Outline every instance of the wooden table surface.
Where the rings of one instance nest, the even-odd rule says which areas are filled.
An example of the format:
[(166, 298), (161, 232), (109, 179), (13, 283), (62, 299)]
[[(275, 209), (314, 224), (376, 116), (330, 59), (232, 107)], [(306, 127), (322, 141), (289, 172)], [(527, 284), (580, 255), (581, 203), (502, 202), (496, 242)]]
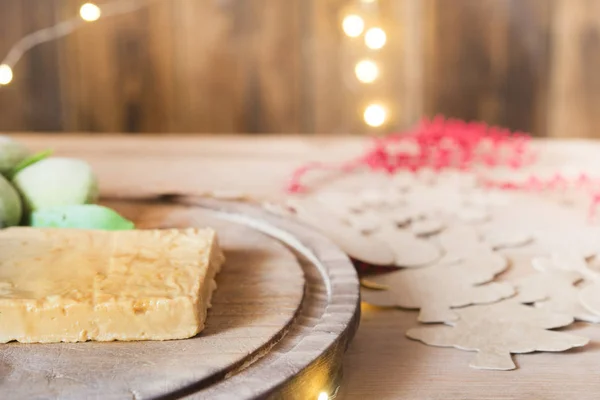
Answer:
[[(591, 344), (585, 348), (558, 354), (544, 353), (514, 357), (519, 369), (507, 372), (475, 370), (467, 367), (473, 353), (450, 349), (432, 348), (407, 339), (403, 332), (415, 323), (414, 313), (379, 310), (364, 305), (360, 328), (346, 355), (343, 385), (337, 398), (352, 399), (548, 399), (600, 399), (600, 327), (577, 324), (569, 330), (592, 338)], [(88, 160), (98, 172), (102, 193), (109, 196), (149, 196), (162, 193), (179, 192), (200, 194), (210, 190), (237, 190), (261, 197), (281, 195), (286, 179), (294, 167), (307, 161), (344, 159), (359, 154), (366, 142), (360, 138), (252, 136), (188, 136), (22, 135), (18, 137), (33, 149), (55, 148), (57, 155), (77, 156)], [(565, 165), (591, 168), (600, 162), (600, 144), (583, 141), (555, 141), (537, 143), (545, 151), (539, 162), (550, 166)]]

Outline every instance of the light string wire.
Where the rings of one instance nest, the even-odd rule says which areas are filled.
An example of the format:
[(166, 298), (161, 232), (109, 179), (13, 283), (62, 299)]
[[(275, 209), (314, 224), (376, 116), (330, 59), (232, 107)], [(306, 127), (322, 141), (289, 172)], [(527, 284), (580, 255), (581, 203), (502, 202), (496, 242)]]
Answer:
[[(36, 31), (27, 35), (18, 41), (9, 51), (0, 64), (0, 86), (7, 85), (12, 82), (15, 67), (27, 52), (36, 46), (68, 35), (80, 28), (87, 23), (94, 22), (99, 19), (134, 12), (152, 3), (161, 0), (113, 0), (99, 6), (92, 3), (84, 3), (80, 9), (80, 15), (58, 23), (53, 26)], [(361, 0), (353, 7), (357, 14), (347, 15), (342, 24), (343, 31), (349, 37), (363, 41), (368, 52), (379, 52), (386, 42), (386, 32), (376, 24), (380, 21), (380, 11), (376, 0)], [(356, 80), (363, 84), (369, 84), (379, 79), (380, 72), (378, 64), (370, 57), (357, 61), (354, 70)], [(366, 124), (372, 127), (379, 127), (387, 121), (387, 111), (384, 105), (376, 103), (371, 103), (365, 108), (363, 117)], [(371, 22), (375, 22), (374, 26), (368, 27), (364, 17), (368, 17)], [(93, 13), (85, 15), (85, 11)]]
[[(7, 71), (12, 75), (12, 71), (17, 64), (27, 52), (36, 46), (65, 36), (73, 32), (87, 23), (95, 21), (86, 21), (81, 15), (67, 20), (59, 22), (55, 25), (50, 27), (41, 29), (27, 35), (17, 42), (9, 51), (6, 56), (0, 64), (0, 67)], [(160, 0), (114, 0), (98, 6), (100, 13), (99, 17), (103, 19), (108, 17), (130, 13), (146, 7), (151, 3)], [(8, 80), (7, 85), (12, 79), (11, 75)], [(86, 3), (87, 6), (92, 3)]]

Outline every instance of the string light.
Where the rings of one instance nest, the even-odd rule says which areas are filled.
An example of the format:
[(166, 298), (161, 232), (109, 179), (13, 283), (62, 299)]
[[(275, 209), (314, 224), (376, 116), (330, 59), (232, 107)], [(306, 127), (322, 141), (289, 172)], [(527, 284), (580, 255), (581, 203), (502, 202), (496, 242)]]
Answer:
[(372, 127), (378, 127), (384, 124), (387, 118), (387, 111), (382, 105), (378, 104), (370, 104), (365, 110), (363, 116), (366, 124)]
[(81, 6), (80, 11), (80, 16), (84, 21), (91, 22), (96, 21), (100, 18), (101, 14), (101, 9), (96, 5), (92, 3), (86, 3)]
[(355, 67), (355, 73), (358, 80), (363, 83), (371, 83), (375, 81), (379, 75), (379, 69), (377, 65), (374, 61), (368, 60), (361, 60)]
[(13, 79), (13, 71), (16, 65), (27, 51), (38, 45), (63, 37), (73, 32), (88, 22), (97, 21), (102, 14), (103, 19), (107, 17), (133, 12), (147, 6), (151, 3), (159, 0), (114, 0), (104, 4), (101, 9), (93, 3), (86, 3), (82, 5), (79, 11), (79, 15), (70, 19), (59, 22), (55, 25), (50, 27), (41, 29), (27, 35), (17, 42), (9, 51), (5, 58), (0, 63), (0, 85), (8, 85)]
[[(369, 53), (369, 50), (380, 50), (386, 45), (387, 39), (387, 34), (381, 26), (382, 19), (380, 10), (377, 6), (379, 0), (354, 0), (355, 4), (355, 10), (360, 10), (346, 15), (343, 19), (341, 26), (346, 36), (354, 38), (363, 36), (364, 51), (365, 55)], [(364, 58), (360, 57), (354, 61), (354, 74), (358, 82), (365, 84), (371, 84), (380, 79), (380, 63), (368, 58)], [(388, 122), (388, 109), (384, 105), (372, 102), (369, 102), (363, 112), (362, 118), (367, 126), (374, 127), (380, 127)], [(373, 86), (374, 89), (379, 86)]]
[(364, 27), (364, 20), (360, 16), (356, 15), (349, 15), (344, 18), (342, 24), (343, 30), (347, 36), (352, 37), (357, 37), (363, 33)]
[(387, 40), (387, 36), (384, 30), (380, 28), (376, 27), (368, 30), (365, 35), (365, 43), (367, 47), (374, 50), (381, 49), (385, 44)]
[(318, 396), (318, 399), (316, 400), (329, 400), (329, 396), (327, 392), (320, 392)]
[(0, 65), (0, 85), (7, 85), (11, 82), (13, 78), (13, 74), (12, 69), (11, 67), (5, 64), (1, 64), (3, 65)]

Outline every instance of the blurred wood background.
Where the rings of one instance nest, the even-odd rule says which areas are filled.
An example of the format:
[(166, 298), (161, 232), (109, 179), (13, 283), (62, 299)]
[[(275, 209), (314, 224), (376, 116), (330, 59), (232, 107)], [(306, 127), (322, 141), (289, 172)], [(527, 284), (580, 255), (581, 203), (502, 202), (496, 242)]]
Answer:
[[(33, 131), (265, 133), (366, 133), (404, 129), (422, 117), (438, 114), (472, 120), (481, 120), (540, 136), (563, 137), (599, 137), (600, 107), (600, 0), (157, 0), (137, 12), (91, 23), (67, 37), (36, 47), (17, 64), (13, 83), (0, 89), (0, 131)], [(77, 14), (81, 0), (0, 0), (0, 59), (21, 36)], [(369, 51), (361, 38), (348, 38), (341, 29), (342, 18), (351, 12), (364, 16), (368, 26), (381, 26), (388, 34), (387, 44), (380, 51)], [(371, 101), (381, 101), (390, 108), (388, 124), (376, 131), (362, 121), (362, 110)], [(381, 66), (381, 77), (375, 84), (360, 84), (354, 76), (354, 65), (360, 58), (373, 58)]]

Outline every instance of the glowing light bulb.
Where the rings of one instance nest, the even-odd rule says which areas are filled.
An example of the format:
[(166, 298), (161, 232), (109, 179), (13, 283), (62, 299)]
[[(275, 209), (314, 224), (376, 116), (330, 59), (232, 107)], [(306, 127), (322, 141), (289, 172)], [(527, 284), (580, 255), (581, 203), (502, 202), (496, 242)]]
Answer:
[(344, 18), (342, 25), (343, 29), (347, 36), (352, 37), (357, 37), (363, 32), (364, 28), (364, 21), (360, 16), (356, 15), (349, 15)]
[(365, 42), (366, 46), (373, 50), (380, 49), (384, 46), (387, 40), (387, 36), (384, 30), (380, 28), (371, 28), (366, 32), (365, 37)]
[(387, 112), (385, 108), (381, 105), (377, 104), (371, 104), (365, 109), (363, 117), (366, 124), (372, 127), (378, 127), (384, 124), (386, 120), (387, 116)]
[(318, 400), (329, 400), (329, 396), (327, 392), (320, 392), (320, 394), (318, 396)]
[(379, 74), (379, 69), (376, 63), (370, 60), (363, 60), (356, 64), (355, 69), (355, 73), (358, 80), (363, 83), (371, 83), (376, 80)]
[(12, 81), (13, 77), (13, 72), (10, 66), (6, 65), (7, 64), (4, 64), (0, 65), (0, 85), (7, 85)]
[(86, 3), (81, 6), (80, 11), (80, 15), (82, 19), (88, 22), (91, 22), (96, 21), (100, 18), (101, 14), (101, 9), (96, 5), (92, 3)]

